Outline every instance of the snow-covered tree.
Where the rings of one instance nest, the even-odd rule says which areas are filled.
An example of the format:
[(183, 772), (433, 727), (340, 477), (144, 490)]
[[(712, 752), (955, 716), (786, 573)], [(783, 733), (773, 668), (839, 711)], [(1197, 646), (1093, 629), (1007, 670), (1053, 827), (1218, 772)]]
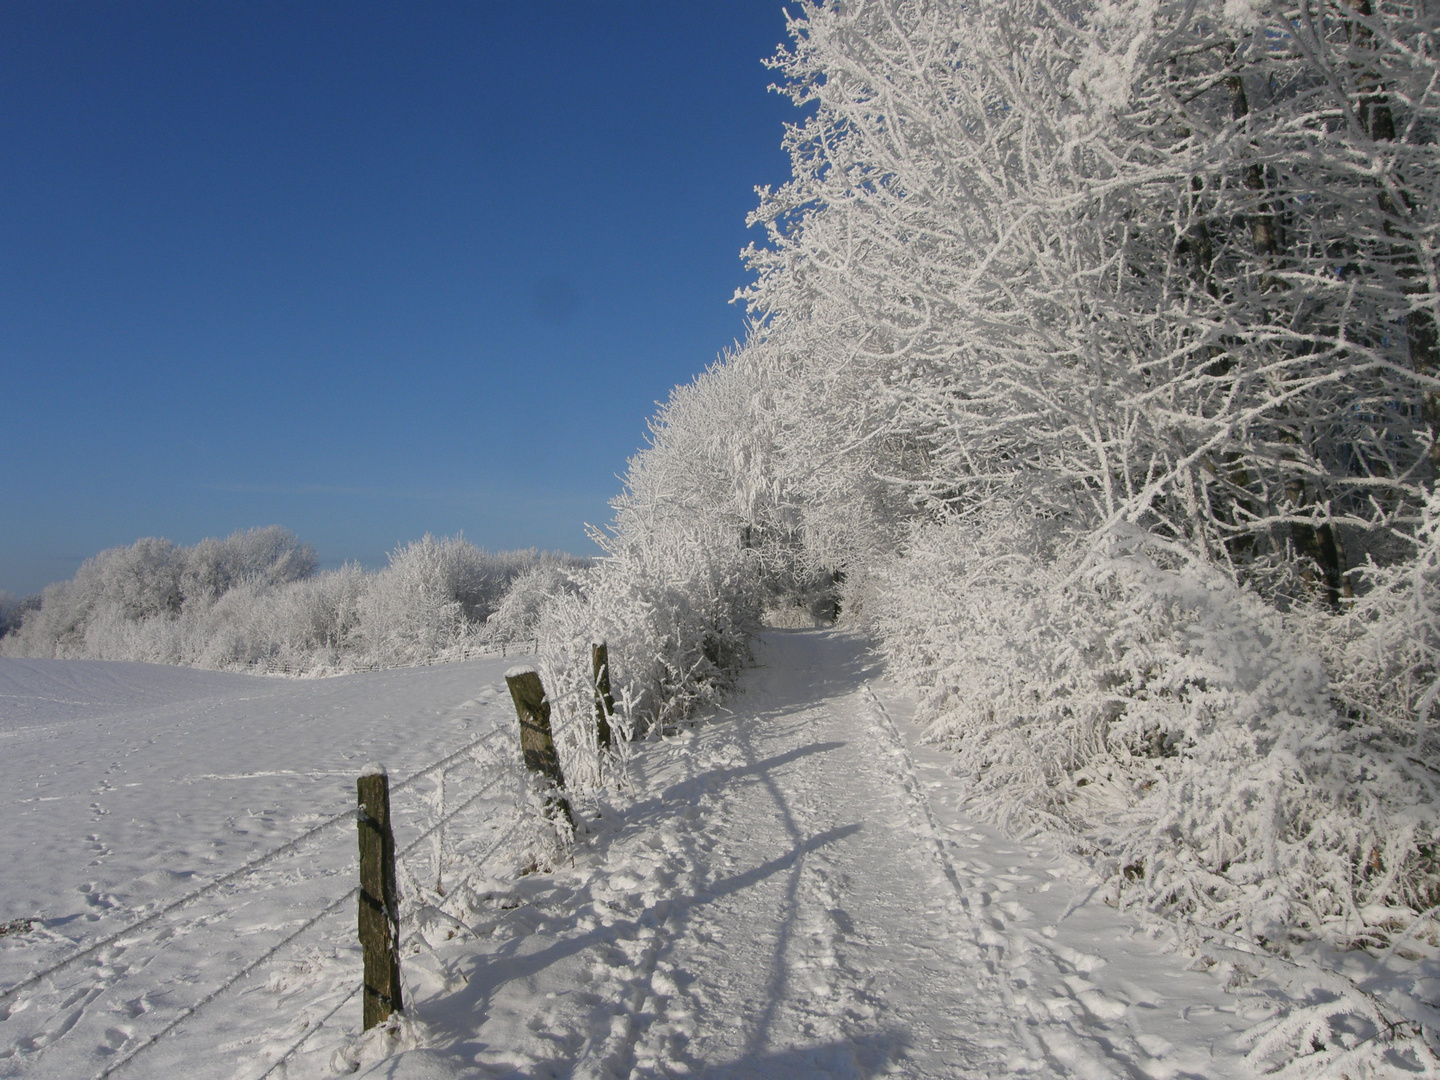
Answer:
[(777, 582), (844, 574), (847, 610), (871, 622), (892, 665), (922, 687), (924, 711), (973, 771), (972, 794), (997, 815), (1062, 831), (1111, 862), (1118, 894), (1283, 947), (1289, 932), (1374, 944), (1440, 895), (1433, 753), (1436, 690), (1434, 584), (1440, 193), (1440, 64), (1434, 7), (1355, 0), (1085, 0), (1060, 6), (1045, 0), (850, 0), (801, 3), (775, 67), (804, 117), (786, 132), (793, 177), (760, 197), (766, 240), (746, 253), (756, 278), (740, 295), (754, 322), (744, 347), (670, 399), (630, 468), (601, 561), (554, 625), (552, 663), (580, 665), (589, 634), (610, 638), (616, 672), (653, 716), (680, 714), (731, 678), (749, 628)]
[(1129, 520), (1238, 566), (1306, 559), (1334, 598), (1343, 590), (1344, 549), (1387, 551), (1386, 530), (1408, 522), (1432, 470), (1428, 429), (1434, 393), (1436, 147), (1433, 26), (1423, 12), (1206, 3), (1094, 3), (1061, 8), (1036, 0), (977, 6), (931, 0), (878, 0), (802, 7), (794, 49), (777, 59), (790, 93), (812, 113), (787, 136), (795, 177), (761, 201), (770, 243), (748, 253), (758, 278), (743, 296), (763, 325), (753, 346), (789, 377), (781, 391), (791, 477), (806, 489), (812, 517), (834, 500), (891, 506), (902, 495), (916, 512), (950, 514), (1002, 497), (1020, 512), (1058, 516), (1088, 531)]

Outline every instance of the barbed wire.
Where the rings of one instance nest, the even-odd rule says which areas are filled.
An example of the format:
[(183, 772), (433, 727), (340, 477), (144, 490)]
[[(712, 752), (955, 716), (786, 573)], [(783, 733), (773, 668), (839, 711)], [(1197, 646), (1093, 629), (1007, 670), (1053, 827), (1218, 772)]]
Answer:
[(363, 988), (363, 983), (358, 983), (333, 1008), (316, 1022), (307, 1026), (303, 1034), (275, 1061), (255, 1080), (267, 1080), (275, 1071), (281, 1067), (327, 1022), (342, 1008), (355, 998)]
[[(0, 1003), (123, 938), (142, 930), (169, 915), (252, 873), (283, 855), (293, 853), (304, 843), (339, 824), (355, 820), (355, 809), (350, 808), (310, 828), (280, 845), (252, 859), (240, 867), (167, 904), (156, 911), (105, 936), (63, 959), (31, 974), (19, 982), (0, 990)], [(447, 769), (461, 758), (495, 737), (500, 732), (498, 726), (469, 744), (394, 785), (391, 789), (395, 794), (437, 771)]]
[[(360, 890), (357, 886), (332, 902), (257, 958), (242, 966), (220, 985), (183, 1010), (160, 1030), (152, 1034), (125, 1055), (94, 1075), (91, 1080), (105, 1080), (127, 1066), (143, 1053), (193, 1018), (198, 1012), (274, 957), (283, 949), (350, 901), (358, 898)], [(440, 829), (492, 791), (506, 776), (500, 772), (458, 806), (433, 823), (396, 855), (397, 860), (407, 858)], [(518, 819), (473, 862), (476, 868), (482, 866), (509, 841), (523, 823), (523, 819)], [(342, 1006), (338, 1005), (262, 1075), (267, 1076), (305, 1043), (314, 1032)], [(477, 744), (473, 744), (445, 760), (454, 761)], [(418, 772), (406, 784), (422, 778)], [(433, 773), (441, 762), (424, 771)], [(358, 990), (358, 986), (344, 1001), (350, 1000)]]
[(357, 885), (347, 893), (333, 901), (318, 913), (259, 957), (242, 967), (223, 983), (206, 994), (198, 1001), (184, 1009), (162, 1029), (152, 1034), (122, 1058), (110, 1064), (94, 1076), (91, 1080), (104, 1080), (125, 1066), (168, 1034), (178, 1028), (201, 1009), (264, 963), (268, 961), (282, 949), (338, 909), (343, 904), (358, 897), (360, 890)]

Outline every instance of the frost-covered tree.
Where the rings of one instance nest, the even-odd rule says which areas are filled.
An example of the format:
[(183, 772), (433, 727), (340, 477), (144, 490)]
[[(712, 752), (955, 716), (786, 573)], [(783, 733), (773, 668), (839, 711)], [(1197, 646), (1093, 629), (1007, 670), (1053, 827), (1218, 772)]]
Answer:
[(186, 553), (180, 584), (183, 603), (208, 605), (239, 584), (248, 583), (263, 587), (273, 587), (310, 577), (318, 569), (318, 559), (312, 547), (300, 541), (294, 534), (279, 525), (237, 532), (223, 539), (204, 538)]
[(39, 595), (22, 598), (15, 597), (8, 593), (0, 592), (0, 638), (14, 630), (18, 630), (27, 612), (36, 609), (41, 605)]
[(1434, 756), (1437, 678), (1434, 601), (1440, 77), (1434, 8), (1356, 0), (1090, 0), (1058, 6), (1045, 0), (852, 0), (801, 4), (775, 68), (805, 117), (786, 132), (793, 178), (760, 196), (766, 240), (746, 253), (756, 278), (740, 295), (755, 322), (745, 346), (670, 399), (630, 467), (600, 565), (552, 613), (551, 664), (581, 666), (590, 634), (610, 638), (615, 672), (653, 717), (680, 714), (729, 682), (769, 589), (842, 573), (850, 612), (869, 618), (892, 665), (922, 688), (922, 712), (973, 768), (971, 794), (998, 816), (1073, 836), (1112, 869), (1117, 896), (1285, 948), (1290, 934), (1374, 945), (1440, 897)]
[(204, 539), (190, 549), (152, 538), (103, 552), (84, 563), (73, 579), (48, 587), (42, 596), (15, 611), (21, 625), (0, 638), (3, 655), (124, 660), (322, 675), (359, 666), (403, 664), (441, 659), (478, 643), (487, 617), (503, 600), (515, 579), (537, 568), (580, 567), (582, 559), (532, 550), (489, 554), (459, 538), (426, 538), (395, 549), (385, 570), (370, 573), (353, 564), (319, 574), (314, 550), (279, 526), (238, 532), (223, 539)]
[(1059, 516), (1086, 530), (1129, 520), (1235, 565), (1305, 560), (1335, 598), (1343, 588), (1343, 528), (1353, 555), (1386, 550), (1385, 530), (1408, 523), (1431, 471), (1428, 426), (1434, 390), (1433, 190), (1437, 179), (1433, 29), (1423, 13), (1209, 3), (1051, 5), (1035, 0), (989, 5), (881, 1), (802, 7), (794, 49), (777, 60), (795, 100), (813, 113), (788, 136), (795, 178), (766, 196), (754, 219), (767, 225), (770, 243), (748, 253), (758, 279), (743, 295), (763, 327), (752, 346), (788, 377), (779, 392), (792, 478), (807, 489), (810, 517), (839, 499), (948, 515), (1002, 497), (1022, 512)]

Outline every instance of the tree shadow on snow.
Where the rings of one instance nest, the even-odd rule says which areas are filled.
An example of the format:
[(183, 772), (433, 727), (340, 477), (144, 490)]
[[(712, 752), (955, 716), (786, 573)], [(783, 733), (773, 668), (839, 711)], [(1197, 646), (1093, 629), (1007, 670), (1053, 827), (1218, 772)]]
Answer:
[(673, 812), (674, 804), (692, 804), (701, 795), (718, 789), (736, 780), (763, 779), (770, 771), (809, 756), (843, 748), (849, 744), (839, 741), (811, 743), (761, 760), (748, 761), (743, 764), (706, 770), (670, 785), (655, 797), (633, 803), (625, 812), (628, 827), (625, 831), (649, 831), (654, 826), (650, 819), (657, 812), (666, 811)]
[[(469, 985), (454, 996), (468, 998), (465, 1008), (483, 1008), (483, 1002), (494, 989), (511, 981), (530, 977), (561, 959), (595, 945), (634, 935), (642, 926), (663, 922), (666, 915), (658, 904), (632, 919), (617, 919), (608, 926), (601, 925), (580, 935), (565, 938), (535, 952), (521, 955), (507, 954), (507, 949), (477, 959), (471, 971), (465, 973)], [(660, 903), (673, 908), (699, 906), (743, 890), (794, 865), (806, 854), (858, 832), (864, 826), (857, 823), (823, 831), (780, 856), (685, 896), (676, 896)], [(517, 947), (527, 939), (517, 938), (505, 944)]]
[[(687, 894), (670, 897), (629, 919), (621, 919), (578, 933), (577, 919), (562, 928), (551, 927), (545, 936), (561, 935), (548, 946), (529, 953), (518, 952), (530, 938), (524, 936), (511, 939), (495, 953), (476, 957), (463, 973), (467, 984), (439, 1000), (428, 1001), (425, 1011), (443, 1027), (467, 1028), (467, 1022), (454, 1023), (437, 1015), (446, 1012), (457, 1022), (464, 1016), (473, 1019), (488, 1013), (494, 993), (505, 985), (533, 978), (553, 965), (586, 949), (601, 948), (623, 939), (634, 940), (642, 927), (665, 923), (672, 916), (684, 918), (690, 910), (744, 890), (776, 874), (794, 869), (807, 854), (839, 841), (859, 831), (863, 826), (857, 822), (815, 834), (782, 855)], [(484, 1044), (467, 1039), (446, 1050), (471, 1058), (488, 1048)], [(840, 1072), (840, 1076), (870, 1076), (869, 1072)], [(818, 1075), (814, 1068), (788, 1076)], [(763, 1022), (756, 1034), (762, 1034), (767, 1024)], [(639, 973), (648, 982), (649, 972)], [(744, 1073), (718, 1073), (739, 1076)]]
[(698, 1075), (705, 1080), (823, 1080), (863, 1080), (887, 1072), (891, 1062), (903, 1056), (909, 1042), (904, 1033), (882, 1031), (859, 1036), (852, 1039), (745, 1056), (733, 1062), (709, 1064), (702, 1067)]

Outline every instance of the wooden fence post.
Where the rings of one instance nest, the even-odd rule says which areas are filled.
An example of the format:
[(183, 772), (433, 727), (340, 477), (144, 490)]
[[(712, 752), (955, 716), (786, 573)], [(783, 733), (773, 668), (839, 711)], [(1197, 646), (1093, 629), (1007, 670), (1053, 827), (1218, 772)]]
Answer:
[(563, 794), (564, 780), (550, 727), (550, 706), (538, 674), (533, 667), (510, 668), (505, 675), (520, 725), (522, 753), (526, 767), (549, 780), (551, 792), (547, 798), (551, 808), (560, 811), (573, 831), (574, 821), (570, 806)]
[(598, 745), (605, 750), (611, 747), (612, 735), (609, 719), (614, 713), (614, 702), (611, 690), (607, 643), (603, 642), (593, 642), (592, 648), (593, 682), (595, 690), (595, 714)]
[(359, 912), (359, 936), (363, 952), (363, 1026), (365, 1030), (385, 1021), (392, 1013), (403, 1010), (399, 961), (398, 892), (396, 882), (394, 839), (390, 821), (388, 776), (382, 765), (366, 767), (357, 780), (360, 881)]

